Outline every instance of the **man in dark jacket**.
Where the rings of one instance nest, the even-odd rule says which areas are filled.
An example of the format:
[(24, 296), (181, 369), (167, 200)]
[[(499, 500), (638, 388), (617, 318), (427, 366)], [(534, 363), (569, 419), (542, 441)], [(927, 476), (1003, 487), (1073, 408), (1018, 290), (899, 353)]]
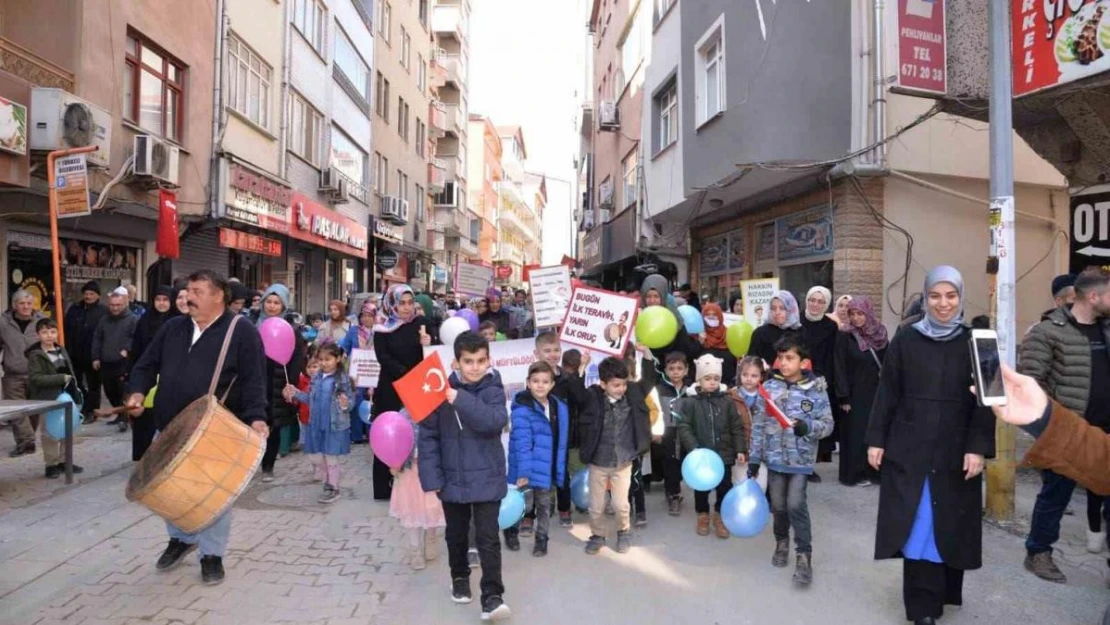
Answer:
[[(93, 369), (99, 372), (107, 398), (112, 407), (122, 406), (124, 399), (124, 388), (132, 360), (130, 356), (138, 318), (129, 308), (127, 291), (121, 286), (109, 295), (109, 314), (101, 319), (94, 332), (91, 351)], [(128, 421), (126, 415), (120, 415), (109, 425), (118, 425), (121, 432), (127, 429)]]
[(504, 586), (501, 573), (501, 547), (498, 535), (498, 519), (501, 501), (507, 492), (505, 451), (500, 437), (508, 422), (505, 393), (499, 373), (490, 367), (488, 342), (475, 332), (465, 332), (455, 339), (454, 349), (458, 373), (451, 374), (446, 403), (421, 422), (418, 440), (419, 476), (424, 492), (436, 492), (443, 503), (452, 587), (452, 598), (457, 603), (471, 602), (470, 571), (467, 555), (471, 517), (474, 521), (476, 541), (482, 568), (481, 588), (482, 620), (500, 620), (509, 616), (510, 610), (503, 600)]
[[(3, 361), (2, 398), (6, 400), (23, 400), (29, 398), (28, 385), (29, 367), (26, 352), (38, 339), (36, 333), (36, 322), (45, 317), (34, 310), (34, 298), (30, 292), (21, 289), (12, 294), (12, 308), (0, 317), (0, 352)], [(38, 415), (31, 417), (24, 417), (12, 423), (16, 446), (9, 456), (14, 457), (35, 452), (35, 431), (38, 425)]]
[[(189, 276), (187, 289), (190, 317), (176, 317), (167, 321), (131, 372), (127, 403), (131, 416), (143, 415), (143, 399), (160, 376), (174, 383), (160, 385), (152, 413), (142, 418), (153, 418), (159, 432), (163, 431), (178, 414), (192, 402), (208, 395), (212, 377), (217, 379), (215, 394), (231, 412), (265, 438), (270, 434), (266, 425), (265, 364), (260, 336), (254, 326), (241, 319), (236, 323), (222, 369), (215, 371), (226, 334), (236, 316), (225, 308), (229, 293), (226, 281), (218, 274), (209, 270), (201, 270)], [(207, 584), (217, 584), (225, 578), (222, 563), (230, 531), (231, 515), (230, 508), (206, 529), (195, 534), (186, 534), (168, 522), (169, 544), (155, 566), (159, 570), (167, 570), (177, 565), (187, 553), (200, 545), (202, 580)]]
[(107, 309), (100, 301), (100, 288), (98, 282), (90, 280), (82, 288), (83, 300), (70, 306), (64, 317), (65, 343), (73, 361), (77, 383), (83, 389), (85, 399), (82, 409), (86, 422), (94, 421), (93, 410), (100, 408), (101, 396), (101, 380), (99, 372), (92, 366), (92, 347), (93, 335), (101, 319), (107, 315)]
[[(1070, 308), (1063, 306), (1050, 313), (1047, 319), (1033, 327), (1023, 342), (1020, 355), (1019, 370), (1035, 379), (1052, 398), (1067, 408), (1085, 417), (1090, 424), (1110, 430), (1110, 318), (1110, 274), (1095, 268), (1080, 273), (1075, 282), (1075, 302)], [(1043, 484), (1032, 513), (1030, 532), (1026, 542), (1027, 554), (1025, 567), (1039, 577), (1048, 581), (1066, 584), (1066, 577), (1055, 564), (1052, 557), (1052, 547), (1059, 536), (1060, 522), (1076, 485), (1074, 481), (1049, 470), (1042, 472)]]

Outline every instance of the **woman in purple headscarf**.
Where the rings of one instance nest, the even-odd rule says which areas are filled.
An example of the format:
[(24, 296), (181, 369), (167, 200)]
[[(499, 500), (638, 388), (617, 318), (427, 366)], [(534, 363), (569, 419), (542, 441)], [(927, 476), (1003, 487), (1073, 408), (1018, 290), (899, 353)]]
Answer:
[(511, 326), (511, 318), (508, 310), (503, 307), (502, 296), (502, 292), (495, 288), (489, 288), (486, 299), (488, 307), (487, 311), (479, 315), (480, 322), (490, 321), (496, 324), (498, 333), (508, 336)]
[(846, 331), (839, 333), (834, 358), (835, 367), (836, 397), (843, 414), (839, 427), (840, 462), (839, 481), (846, 486), (869, 486), (877, 481), (874, 470), (868, 465), (865, 439), (873, 401), (879, 384), (880, 373), (888, 342), (887, 330), (878, 318), (870, 301), (863, 296), (848, 301)]

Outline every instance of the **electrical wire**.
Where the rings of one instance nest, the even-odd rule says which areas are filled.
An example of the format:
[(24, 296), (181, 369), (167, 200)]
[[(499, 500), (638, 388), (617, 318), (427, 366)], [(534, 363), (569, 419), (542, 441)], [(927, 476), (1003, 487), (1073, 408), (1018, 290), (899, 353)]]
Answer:
[(904, 268), (901, 276), (885, 288), (884, 298), (889, 310), (900, 317), (904, 314), (904, 310), (895, 307), (890, 301), (890, 293), (900, 281), (903, 286), (903, 291), (900, 306), (904, 307), (908, 296), (908, 277), (913, 265), (913, 256), (914, 238), (909, 232), (880, 213), (875, 208), (867, 197), (858, 176), (850, 175), (848, 180), (865, 205), (879, 224), (885, 229), (893, 230), (906, 238), (906, 255)]

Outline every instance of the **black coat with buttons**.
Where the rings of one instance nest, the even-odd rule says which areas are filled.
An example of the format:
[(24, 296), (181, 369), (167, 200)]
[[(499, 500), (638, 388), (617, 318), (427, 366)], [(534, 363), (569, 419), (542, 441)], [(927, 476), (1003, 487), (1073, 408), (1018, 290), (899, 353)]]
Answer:
[(991, 459), (994, 455), (994, 419), (989, 409), (979, 407), (969, 388), (972, 382), (972, 365), (968, 342), (971, 332), (965, 328), (958, 337), (946, 342), (931, 340), (912, 327), (903, 327), (890, 343), (883, 363), (879, 388), (872, 410), (866, 440), (869, 447), (884, 448), (875, 555), (877, 559), (901, 557), (902, 548), (911, 532), (927, 476), (929, 480), (935, 537), (939, 553), (947, 565), (960, 570), (978, 569), (982, 563), (982, 475), (966, 480), (963, 466), (965, 454), (978, 454)]

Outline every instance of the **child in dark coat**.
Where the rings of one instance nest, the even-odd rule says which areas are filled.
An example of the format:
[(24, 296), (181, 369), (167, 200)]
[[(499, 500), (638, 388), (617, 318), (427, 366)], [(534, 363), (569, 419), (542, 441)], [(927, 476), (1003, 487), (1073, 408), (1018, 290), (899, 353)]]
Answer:
[[(29, 399), (55, 401), (62, 392), (69, 392), (75, 397), (79, 397), (74, 380), (74, 367), (67, 352), (58, 342), (58, 324), (53, 318), (42, 318), (36, 324), (36, 332), (39, 338), (39, 342), (31, 346), (26, 353), (28, 364)], [(41, 443), (45, 465), (45, 477), (52, 479), (59, 477), (64, 472), (63, 451), (63, 441), (52, 438), (48, 433), (44, 422), (41, 428)], [(82, 473), (84, 468), (72, 465), (73, 473)]]

